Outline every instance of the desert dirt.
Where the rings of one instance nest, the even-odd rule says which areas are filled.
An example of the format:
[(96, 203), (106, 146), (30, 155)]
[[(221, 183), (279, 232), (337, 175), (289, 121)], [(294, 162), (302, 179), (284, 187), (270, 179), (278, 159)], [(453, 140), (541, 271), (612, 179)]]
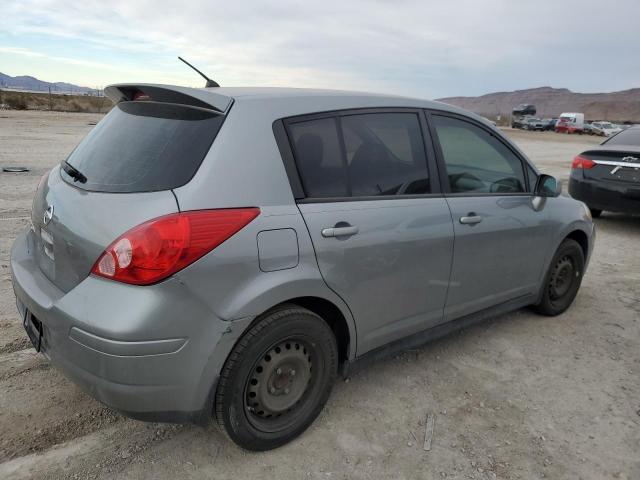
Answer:
[[(19, 231), (27, 227), (32, 195), (41, 176), (67, 154), (101, 117), (95, 114), (0, 111), (0, 166), (23, 165), (31, 169), (29, 173), (0, 173), (0, 478), (150, 478), (395, 479), (640, 479), (640, 218), (606, 213), (597, 221), (597, 243), (590, 266), (574, 305), (559, 318), (544, 318), (525, 309), (499, 317), (372, 366), (347, 380), (338, 382), (324, 411), (307, 432), (287, 446), (267, 453), (249, 453), (238, 448), (213, 426), (150, 424), (127, 419), (96, 402), (68, 380), (30, 347), (15, 306), (8, 265), (10, 245)], [(506, 131), (542, 170), (567, 180), (572, 157), (599, 140), (595, 138), (531, 132)], [(431, 451), (423, 451), (426, 414), (435, 415)]]

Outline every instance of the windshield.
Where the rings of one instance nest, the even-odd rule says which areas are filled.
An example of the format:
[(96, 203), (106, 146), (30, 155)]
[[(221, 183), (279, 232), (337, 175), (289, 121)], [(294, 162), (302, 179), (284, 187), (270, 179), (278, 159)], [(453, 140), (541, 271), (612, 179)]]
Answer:
[(191, 179), (201, 164), (224, 120), (224, 116), (212, 111), (199, 108), (167, 103), (143, 102), (119, 102), (83, 140), (69, 156), (61, 171), (63, 179), (79, 188), (92, 191), (120, 193), (159, 191), (172, 189), (183, 185)]

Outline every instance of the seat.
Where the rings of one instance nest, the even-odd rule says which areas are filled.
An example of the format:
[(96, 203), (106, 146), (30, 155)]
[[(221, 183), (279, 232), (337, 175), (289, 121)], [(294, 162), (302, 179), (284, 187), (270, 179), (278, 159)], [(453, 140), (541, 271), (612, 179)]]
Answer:
[(349, 168), (353, 195), (377, 195), (384, 191), (384, 180), (388, 177), (392, 170), (392, 162), (386, 149), (381, 143), (365, 142), (356, 150)]

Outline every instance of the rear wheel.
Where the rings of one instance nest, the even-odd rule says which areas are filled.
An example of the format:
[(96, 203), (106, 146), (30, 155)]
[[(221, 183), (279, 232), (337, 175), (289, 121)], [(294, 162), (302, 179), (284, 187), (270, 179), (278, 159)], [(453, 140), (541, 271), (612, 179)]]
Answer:
[(257, 451), (269, 450), (285, 444), (299, 435), (313, 422), (326, 403), (336, 377), (338, 356), (335, 338), (332, 331), (323, 319), (312, 312), (294, 305), (283, 305), (263, 316), (241, 339), (231, 353), (222, 371), (215, 399), (215, 414), (218, 423), (235, 443), (244, 448)]
[(549, 316), (554, 316), (563, 313), (572, 303), (580, 287), (584, 271), (585, 258), (582, 248), (575, 240), (565, 239), (557, 250), (545, 279), (544, 290), (541, 302), (533, 307), (537, 312)]

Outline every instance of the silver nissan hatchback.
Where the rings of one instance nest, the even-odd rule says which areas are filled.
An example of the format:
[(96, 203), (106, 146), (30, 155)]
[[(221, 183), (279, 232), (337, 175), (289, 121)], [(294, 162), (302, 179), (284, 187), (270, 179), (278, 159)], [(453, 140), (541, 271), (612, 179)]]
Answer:
[(202, 422), (213, 416), (235, 443), (253, 451), (278, 447), (302, 433), (322, 411), (337, 375), (345, 375), (366, 362), (414, 346), (487, 317), (530, 305), (544, 315), (558, 315), (570, 306), (577, 293), (594, 245), (594, 227), (586, 205), (564, 196), (556, 179), (539, 173), (520, 150), (480, 116), (443, 104), (401, 97), (321, 90), (248, 88), (187, 88), (157, 85), (114, 85), (105, 90), (116, 105), (61, 164), (42, 178), (34, 198), (31, 227), (17, 238), (11, 251), (11, 270), (18, 308), (33, 345), (99, 401), (134, 418), (153, 421)]

